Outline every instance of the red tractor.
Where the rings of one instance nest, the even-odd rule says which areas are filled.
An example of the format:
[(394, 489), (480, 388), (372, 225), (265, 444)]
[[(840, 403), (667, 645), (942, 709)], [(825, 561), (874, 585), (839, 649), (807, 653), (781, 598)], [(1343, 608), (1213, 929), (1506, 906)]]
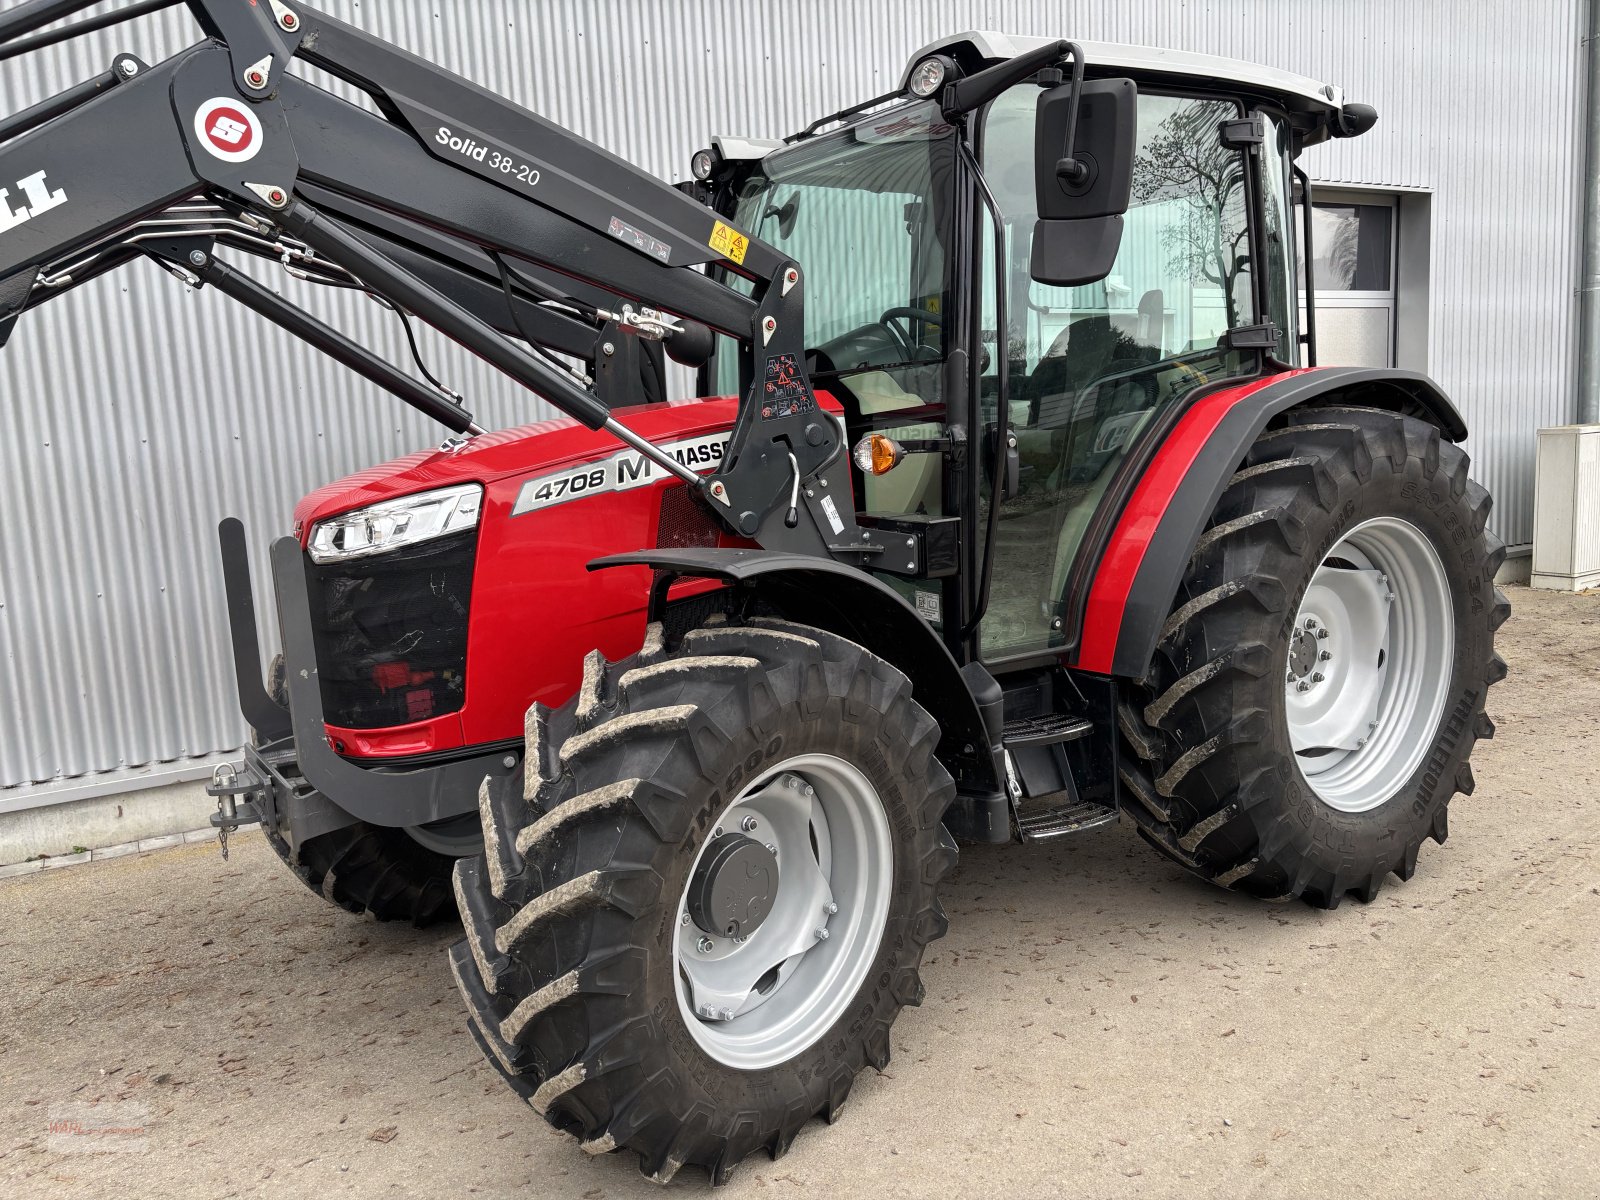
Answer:
[[(719, 1181), (752, 1150), (781, 1153), (811, 1116), (835, 1117), (862, 1066), (885, 1067), (897, 1011), (922, 999), (921, 954), (947, 927), (936, 893), (962, 842), (1044, 841), (1126, 818), (1155, 849), (1222, 888), (1330, 908), (1412, 874), (1423, 842), (1444, 839), (1450, 798), (1469, 791), (1505, 605), (1487, 492), (1469, 479), (1463, 419), (1430, 379), (1398, 370), (1316, 369), (1314, 311), (1300, 312), (1295, 198), (1310, 212), (1301, 152), (1370, 129), (1377, 114), (1310, 79), (1199, 55), (970, 33), (919, 50), (896, 92), (825, 118), (783, 142), (716, 138), (678, 190), (462, 79), (297, 3), (189, 0), (206, 39), (155, 67), (119, 55), (105, 75), (0, 123), (0, 180), (17, 181), (0, 244), (0, 331), (31, 305), (139, 256), (239, 300), (441, 421), (454, 435), (439, 448), (363, 472), (308, 496), (271, 550), (283, 652), (265, 686), (242, 529), (222, 526), (241, 704), (258, 737), (242, 766), (215, 781), (222, 833), (253, 820), (303, 881), (344, 908), (423, 922), (458, 911), (466, 934), (450, 955), (475, 1038), (531, 1107), (595, 1152), (630, 1148), (654, 1179), (695, 1163)], [(359, 288), (463, 343), (566, 414), (559, 420), (488, 434), (453, 395), (380, 359), (223, 261), (224, 250), (262, 255), (319, 284)], [(0, 43), (71, 36), (34, 32), (86, 0), (35, 0), (0, 15)], [(367, 93), (369, 112), (285, 70), (298, 58)], [(701, 399), (667, 403), (663, 354), (697, 368)]]

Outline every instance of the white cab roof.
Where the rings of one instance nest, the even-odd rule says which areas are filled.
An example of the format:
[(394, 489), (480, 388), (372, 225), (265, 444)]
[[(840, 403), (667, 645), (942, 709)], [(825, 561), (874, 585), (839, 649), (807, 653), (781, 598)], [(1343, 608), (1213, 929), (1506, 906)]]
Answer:
[[(1186, 51), (1114, 43), (1079, 41), (1089, 66), (1160, 73), (1174, 76), (1234, 82), (1268, 93), (1294, 97), (1322, 108), (1338, 110), (1344, 102), (1342, 89), (1305, 76), (1244, 61)], [(903, 90), (914, 66), (929, 54), (945, 52), (964, 43), (972, 46), (983, 59), (1006, 60), (1045, 45), (1057, 39), (984, 31), (970, 31), (942, 38), (919, 49), (911, 58), (900, 83)]]

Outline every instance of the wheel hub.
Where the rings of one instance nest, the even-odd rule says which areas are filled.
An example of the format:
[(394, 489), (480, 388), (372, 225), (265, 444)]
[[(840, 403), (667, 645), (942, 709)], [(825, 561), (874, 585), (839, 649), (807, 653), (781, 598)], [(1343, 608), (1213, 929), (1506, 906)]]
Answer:
[(1288, 684), (1297, 685), (1297, 690), (1306, 691), (1323, 682), (1325, 675), (1319, 668), (1319, 664), (1331, 660), (1333, 656), (1332, 648), (1327, 644), (1331, 636), (1330, 631), (1313, 617), (1307, 617), (1291, 636), (1290, 645)]
[(760, 927), (770, 913), (779, 888), (779, 874), (776, 854), (758, 841), (739, 833), (716, 838), (703, 859), (691, 882), (688, 893), (688, 911), (695, 925), (709, 935), (738, 939), (750, 936)]
[(1363, 812), (1388, 800), (1415, 769), (1431, 743), (1449, 685), (1453, 619), (1448, 580), (1437, 551), (1419, 529), (1396, 516), (1372, 518), (1349, 530), (1314, 572), (1287, 640), (1285, 705), (1290, 742), (1303, 778), (1327, 805), (1344, 812)]
[(753, 782), (720, 815), (691, 867), (679, 906), (675, 943), (679, 980), (679, 1007), (692, 1037), (719, 1062), (741, 1069), (758, 1069), (785, 1061), (815, 1042), (834, 1023), (870, 968), (882, 935), (895, 871), (889, 820), (873, 785), (856, 766), (832, 755), (811, 752), (786, 760)]

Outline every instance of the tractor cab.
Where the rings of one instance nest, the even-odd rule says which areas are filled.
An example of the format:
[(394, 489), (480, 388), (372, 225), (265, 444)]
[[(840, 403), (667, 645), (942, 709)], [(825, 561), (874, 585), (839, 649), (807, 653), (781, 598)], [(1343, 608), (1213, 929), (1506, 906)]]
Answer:
[[(1078, 645), (1088, 581), (1110, 527), (1170, 424), (1207, 388), (1313, 363), (1312, 320), (1298, 314), (1294, 234), (1295, 158), (1307, 145), (1370, 128), (1373, 111), (1344, 103), (1338, 89), (1286, 72), (1200, 55), (1084, 42), (1081, 101), (1054, 66), (1013, 82), (971, 113), (947, 116), (958, 83), (1052, 44), (1044, 40), (971, 32), (925, 46), (909, 62), (900, 92), (819, 122), (780, 145), (720, 142), (697, 165), (716, 205), (737, 224), (808, 267), (806, 346), (813, 380), (844, 403), (863, 519), (959, 522), (960, 569), (942, 578), (907, 578), (888, 563), (879, 572), (935, 625), (958, 657), (993, 664), (1068, 654)], [(722, 352), (710, 366), (707, 387), (720, 395), (741, 390), (734, 354)], [(1066, 179), (1062, 133), (1072, 139), (1076, 179)]]

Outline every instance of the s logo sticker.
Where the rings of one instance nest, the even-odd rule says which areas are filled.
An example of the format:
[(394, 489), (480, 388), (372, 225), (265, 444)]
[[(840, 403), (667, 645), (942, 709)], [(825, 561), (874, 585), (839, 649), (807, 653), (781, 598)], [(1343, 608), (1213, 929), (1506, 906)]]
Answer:
[(263, 137), (260, 122), (246, 104), (235, 99), (219, 97), (204, 102), (197, 111), (194, 120), (194, 130), (198, 144), (211, 155), (226, 162), (241, 163), (254, 158), (261, 148)]

